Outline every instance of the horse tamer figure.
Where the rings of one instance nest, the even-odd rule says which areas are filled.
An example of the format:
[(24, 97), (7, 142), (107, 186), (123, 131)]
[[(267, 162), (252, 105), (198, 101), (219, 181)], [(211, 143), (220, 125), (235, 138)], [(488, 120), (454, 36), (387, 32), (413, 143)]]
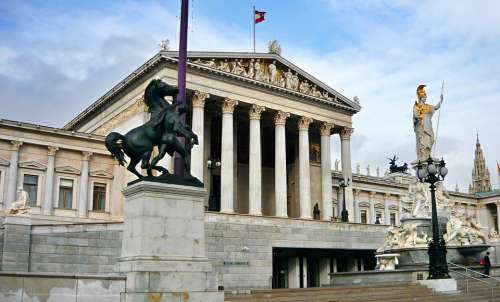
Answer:
[[(180, 154), (184, 161), (184, 165), (187, 176), (193, 178), (190, 174), (190, 166), (191, 150), (194, 144), (198, 144), (198, 138), (196, 134), (191, 131), (190, 127), (181, 122), (180, 114), (185, 113), (187, 109), (185, 104), (179, 104), (176, 99), (178, 89), (165, 83), (162, 80), (156, 79), (151, 81), (145, 89), (144, 100), (149, 112), (151, 113), (151, 118), (147, 123), (131, 130), (124, 135), (116, 132), (112, 132), (107, 135), (105, 140), (105, 144), (110, 153), (117, 159), (120, 165), (126, 166), (125, 154), (131, 159), (127, 169), (141, 179), (145, 177), (136, 170), (136, 165), (142, 161), (141, 168), (146, 170), (149, 177), (152, 177), (152, 168), (162, 173), (162, 177), (171, 173), (165, 168), (157, 165), (160, 160), (168, 153), (172, 157), (175, 151)], [(159, 154), (151, 160), (152, 151), (156, 145), (158, 148)], [(171, 104), (164, 99), (165, 96), (172, 96), (173, 100)], [(178, 140), (178, 137), (183, 137), (187, 140), (185, 145)]]

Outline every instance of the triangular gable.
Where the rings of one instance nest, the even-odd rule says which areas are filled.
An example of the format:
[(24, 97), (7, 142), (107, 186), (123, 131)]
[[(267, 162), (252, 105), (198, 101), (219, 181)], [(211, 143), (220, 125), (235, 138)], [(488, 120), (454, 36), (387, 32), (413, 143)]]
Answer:
[(79, 175), (81, 174), (80, 170), (70, 166), (59, 166), (61, 167), (56, 167), (55, 170), (58, 173), (72, 174)]
[(9, 166), (10, 164), (10, 162), (9, 161), (2, 158), (0, 158), (0, 166)]
[(18, 164), (20, 168), (34, 169), (39, 170), (46, 170), (46, 165), (43, 164), (35, 161), (22, 161), (24, 162), (19, 162), (19, 164)]
[[(188, 69), (196, 69), (214, 74), (218, 74), (242, 81), (255, 83), (258, 87), (264, 87), (286, 93), (338, 108), (352, 114), (359, 112), (361, 107), (356, 99), (352, 100), (343, 95), (277, 54), (269, 53), (225, 52), (188, 52)], [(165, 62), (172, 64), (177, 64), (177, 52), (167, 51), (161, 51), (129, 75), (63, 127), (66, 130), (76, 130), (97, 112), (110, 105), (113, 99), (118, 96), (126, 89), (142, 81), (145, 75), (154, 70), (160, 63)], [(249, 64), (253, 58), (254, 65), (258, 58), (263, 72), (263, 77), (255, 78), (255, 72), (253, 77), (248, 76)], [(297, 76), (298, 82), (291, 87), (287, 85), (286, 74), (289, 68), (292, 74)], [(269, 76), (270, 71), (269, 66), (274, 60), (278, 77), (273, 80)], [(245, 70), (245, 74), (241, 73), (241, 67), (234, 68), (237, 59)], [(307, 81), (308, 85), (304, 84), (301, 91), (300, 86)], [(229, 69), (226, 66), (226, 59)]]
[(110, 173), (106, 171), (102, 170), (94, 170), (96, 171), (92, 171), (88, 174), (92, 177), (106, 178), (111, 179), (113, 178), (113, 175)]
[(207, 67), (214, 70), (253, 81), (305, 97), (312, 98), (333, 104), (341, 105), (346, 109), (355, 112), (359, 111), (361, 108), (357, 102), (349, 99), (319, 80), (277, 54), (221, 53), (202, 53), (190, 52), (188, 59), (190, 65), (197, 65)]

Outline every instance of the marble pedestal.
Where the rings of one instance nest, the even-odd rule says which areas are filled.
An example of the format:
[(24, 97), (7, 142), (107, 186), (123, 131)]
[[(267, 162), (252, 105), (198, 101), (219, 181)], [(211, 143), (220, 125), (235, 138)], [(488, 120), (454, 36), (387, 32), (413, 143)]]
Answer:
[(123, 192), (125, 199), (122, 251), (121, 256), (117, 265), (119, 271), (125, 273), (127, 278), (125, 292), (121, 294), (121, 302), (142, 302), (149, 301), (168, 302), (172, 301), (223, 302), (223, 292), (217, 291), (217, 280), (210, 261), (206, 257), (204, 222), (204, 206), (203, 202), (207, 193), (203, 188), (142, 181), (126, 187)]

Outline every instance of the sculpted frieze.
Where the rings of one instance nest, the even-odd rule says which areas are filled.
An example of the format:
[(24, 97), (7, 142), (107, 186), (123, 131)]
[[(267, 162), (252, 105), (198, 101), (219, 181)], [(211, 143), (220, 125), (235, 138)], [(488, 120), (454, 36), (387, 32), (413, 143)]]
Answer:
[(292, 72), (289, 67), (285, 70), (280, 67), (275, 60), (259, 59), (204, 59), (197, 58), (193, 63), (202, 65), (219, 70), (263, 82), (286, 89), (296, 91), (308, 95), (330, 101), (336, 101), (336, 97), (330, 94), (326, 91), (320, 88), (299, 76), (297, 72)]

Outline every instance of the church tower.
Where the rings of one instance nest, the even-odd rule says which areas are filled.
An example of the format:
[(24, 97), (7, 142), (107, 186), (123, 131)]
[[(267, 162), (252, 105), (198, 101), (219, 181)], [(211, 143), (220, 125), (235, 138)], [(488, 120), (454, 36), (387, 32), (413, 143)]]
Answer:
[(479, 137), (477, 136), (475, 155), (474, 163), (474, 167), (472, 173), (472, 180), (471, 193), (474, 193), (491, 191), (490, 173), (486, 165), (485, 160), (481, 146), (479, 141)]

